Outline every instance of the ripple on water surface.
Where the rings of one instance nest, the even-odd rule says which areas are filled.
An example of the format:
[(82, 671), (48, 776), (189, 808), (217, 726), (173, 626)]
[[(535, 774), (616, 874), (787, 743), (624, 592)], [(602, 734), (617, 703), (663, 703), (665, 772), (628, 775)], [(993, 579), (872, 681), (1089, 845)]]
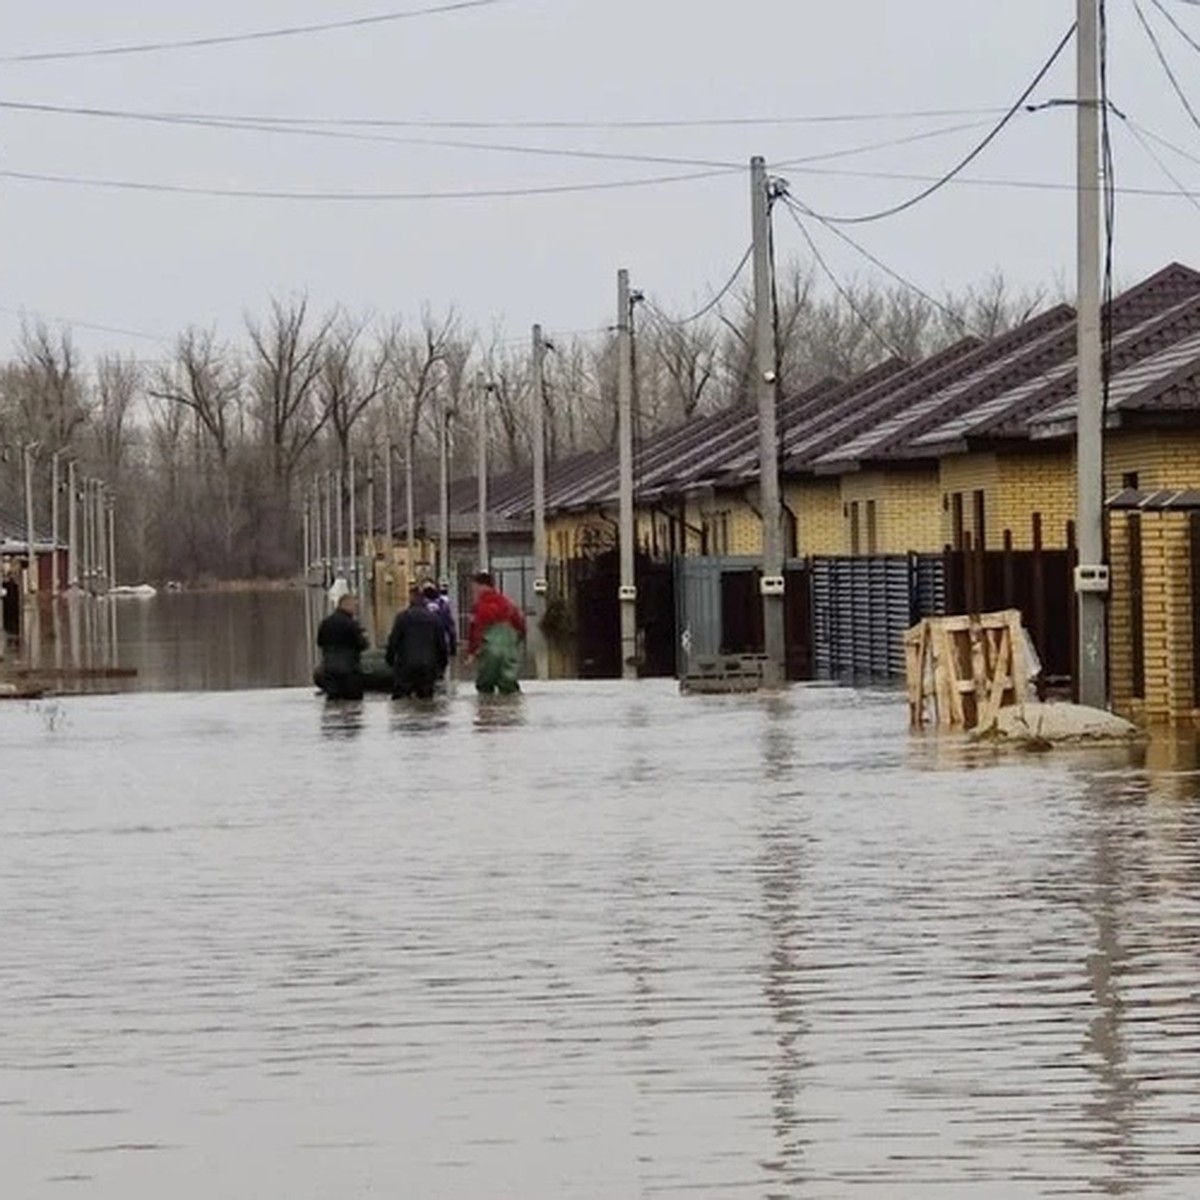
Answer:
[(665, 684), (536, 686), (519, 701), (485, 703), (465, 694), (425, 711), (378, 702), (328, 707), (304, 691), (80, 699), (48, 721), (35, 707), (4, 711), (0, 742), (8, 782), (0, 809), (0, 1138), (6, 1195), (192, 1199), (388, 1196), (569, 1198), (705, 1194), (724, 1197), (1194, 1195), (1200, 1111), (1200, 779), (1168, 752), (1134, 765), (1103, 757), (1001, 761), (907, 738), (900, 697), (814, 686), (780, 699), (683, 699)]

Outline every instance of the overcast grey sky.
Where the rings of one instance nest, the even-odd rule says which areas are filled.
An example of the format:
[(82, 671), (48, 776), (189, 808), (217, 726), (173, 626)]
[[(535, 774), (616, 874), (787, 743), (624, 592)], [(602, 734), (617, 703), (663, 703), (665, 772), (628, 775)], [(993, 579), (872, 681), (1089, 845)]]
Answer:
[[(485, 121), (739, 118), (989, 108), (1013, 101), (1074, 19), (1072, 0), (508, 0), (493, 7), (307, 37), (128, 57), (0, 65), (0, 100), (132, 109), (303, 117)], [(563, 331), (607, 323), (619, 265), (662, 304), (686, 306), (722, 282), (748, 242), (748, 188), (741, 174), (645, 188), (506, 199), (331, 203), (147, 194), (0, 178), (4, 233), (0, 267), (0, 345), (10, 346), (24, 311), (170, 337), (193, 321), (234, 332), (244, 311), (261, 308), (270, 295), (306, 290), (316, 302), (414, 316), (423, 304), (458, 305), (469, 321), (522, 337), (534, 319)], [(0, 170), (217, 188), (354, 192), (409, 192), (536, 187), (687, 173), (687, 167), (145, 124), (0, 111)], [(855, 231), (873, 252), (929, 289), (962, 286), (999, 268), (1021, 283), (1049, 283), (1073, 273), (1073, 199), (1070, 193), (961, 184), (900, 217)], [(0, 55), (241, 32), (402, 9), (405, 0), (214, 0), (198, 5), (154, 0), (4, 0), (0, 5)], [(920, 120), (648, 130), (379, 130), (391, 137), (439, 138), (737, 163), (755, 153), (782, 162), (985, 118), (931, 117)], [(825, 212), (865, 212), (904, 198), (920, 185), (843, 172), (941, 173), (982, 135), (975, 128), (842, 160), (783, 170), (797, 196)], [(1113, 99), (1131, 117), (1200, 157), (1200, 133), (1171, 91), (1127, 0), (1112, 0)], [(1129, 281), (1175, 258), (1200, 266), (1200, 210), (1176, 196), (1121, 199), (1117, 272)], [(1071, 183), (1074, 169), (1073, 116), (1064, 109), (1021, 118), (969, 173), (967, 178)], [(1173, 186), (1124, 129), (1117, 129), (1119, 183), (1153, 188)], [(1200, 107), (1200, 58), (1149, 8), (1182, 80)], [(155, 343), (80, 330), (81, 344), (155, 354)], [(840, 272), (869, 274), (872, 269), (823, 232), (818, 240)], [(1073, 49), (1039, 94), (1043, 99), (1071, 94)], [(1162, 150), (1179, 179), (1200, 193), (1200, 166)], [(1200, 10), (1176, 0), (1163, 1), (1200, 39)], [(781, 256), (801, 252), (799, 233), (786, 221), (777, 232)]]

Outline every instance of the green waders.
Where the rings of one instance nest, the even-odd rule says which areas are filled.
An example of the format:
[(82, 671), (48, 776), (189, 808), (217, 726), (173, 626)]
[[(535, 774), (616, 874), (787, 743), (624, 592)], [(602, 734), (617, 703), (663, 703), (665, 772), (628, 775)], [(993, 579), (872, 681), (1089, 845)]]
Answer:
[(477, 691), (482, 694), (513, 694), (519, 692), (520, 640), (515, 629), (507, 623), (500, 623), (490, 628), (484, 636), (482, 647), (478, 655), (476, 685)]

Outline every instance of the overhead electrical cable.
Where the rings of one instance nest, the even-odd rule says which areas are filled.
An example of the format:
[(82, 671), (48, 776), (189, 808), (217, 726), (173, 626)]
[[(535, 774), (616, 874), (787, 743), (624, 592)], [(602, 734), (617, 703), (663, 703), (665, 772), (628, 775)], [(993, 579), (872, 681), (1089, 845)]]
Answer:
[(744, 171), (744, 166), (731, 167), (662, 176), (596, 182), (505, 188), (396, 192), (332, 192), (226, 188), (49, 174), (0, 169), (0, 178), (21, 182), (34, 182), (76, 187), (202, 197), (325, 203), (371, 203), (514, 198), (622, 190), (712, 179)]
[(843, 284), (820, 251), (795, 206), (785, 205), (786, 209), (807, 243), (814, 259), (852, 312), (865, 328), (888, 353), (901, 360), (907, 360), (907, 356), (895, 346), (893, 342), (878, 331), (870, 317), (863, 310), (847, 287)]
[(330, 32), (379, 26), (424, 17), (485, 8), (507, 3), (512, 0), (449, 0), (445, 2), (414, 9), (393, 11), (367, 16), (223, 35), (88, 48), (66, 51), (53, 51), (0, 56), (0, 64), (26, 64), (117, 57), (186, 50), (204, 49), (230, 45), (322, 34)]
[(950, 170), (914, 196), (901, 203), (877, 212), (858, 215), (845, 216), (822, 214), (825, 220), (832, 223), (851, 225), (877, 222), (903, 213), (917, 206), (952, 182), (984, 153), (1018, 115), (1022, 113), (1027, 102), (1048, 75), (1075, 36), (1077, 24), (1073, 23), (1070, 28), (1031, 82), (1001, 119), (972, 151)]
[[(649, 154), (600, 151), (581, 149), (357, 133), (293, 125), (277, 125), (252, 121), (247, 118), (216, 118), (102, 108), (80, 107), (0, 100), (0, 110), (140, 122), (158, 125), (210, 128), (236, 132), (253, 132), (381, 144), (515, 154), (546, 157), (698, 167), (741, 169), (741, 165), (729, 161)], [(947, 136), (979, 127), (979, 123), (957, 124), (828, 152), (813, 154), (784, 165), (797, 165), (809, 162), (830, 161)]]
[(838, 226), (825, 222), (805, 204), (789, 193), (782, 198), (789, 208), (796, 208), (805, 216), (817, 221), (865, 259), (901, 286), (909, 290), (938, 311), (965, 334), (977, 336), (960, 314), (887, 264)]
[(650, 306), (654, 316), (663, 323), (683, 328), (702, 319), (717, 308), (734, 287), (750, 261), (753, 253), (753, 242), (746, 250), (726, 282), (718, 291), (709, 302), (697, 311), (682, 319), (671, 318), (655, 305)]
[(1150, 23), (1140, 0), (1133, 0), (1133, 6), (1141, 26), (1146, 35), (1171, 86), (1187, 113), (1193, 124), (1200, 128), (1200, 116), (1189, 98), (1167, 56), (1164, 48), (1156, 32)]

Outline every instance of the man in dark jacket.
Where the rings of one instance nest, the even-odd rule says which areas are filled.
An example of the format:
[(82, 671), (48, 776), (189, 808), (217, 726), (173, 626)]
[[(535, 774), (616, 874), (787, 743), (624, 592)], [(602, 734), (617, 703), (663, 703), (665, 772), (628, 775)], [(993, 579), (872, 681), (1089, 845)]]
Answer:
[(393, 669), (395, 681), (393, 695), (395, 699), (414, 697), (423, 700), (432, 699), (437, 682), (445, 671), (448, 661), (447, 641), (442, 621), (437, 613), (431, 611), (422, 591), (414, 589), (410, 596), (410, 606), (396, 617), (386, 648), (386, 661)]
[(317, 636), (317, 643), (322, 655), (322, 687), (329, 699), (362, 700), (364, 690), (361, 669), (361, 656), (367, 645), (366, 635), (357, 619), (357, 599), (352, 593), (341, 597), (335, 610), (320, 623)]

